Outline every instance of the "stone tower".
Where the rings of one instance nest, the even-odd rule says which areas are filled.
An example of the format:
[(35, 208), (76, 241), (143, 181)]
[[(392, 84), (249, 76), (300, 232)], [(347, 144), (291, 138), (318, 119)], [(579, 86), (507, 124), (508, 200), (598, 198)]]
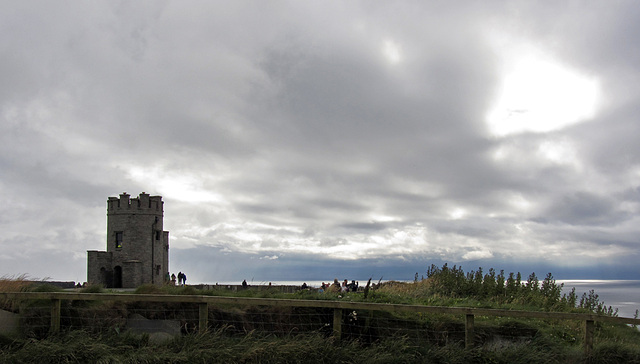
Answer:
[(167, 272), (169, 272), (168, 260), (169, 240), (168, 232), (163, 230), (163, 202), (161, 196), (151, 196), (143, 192), (137, 198), (131, 198), (126, 192), (117, 197), (109, 197), (107, 201), (107, 251), (88, 250), (88, 264), (87, 283), (92, 284), (101, 284), (109, 288), (134, 288), (142, 284), (161, 284), (165, 282)]

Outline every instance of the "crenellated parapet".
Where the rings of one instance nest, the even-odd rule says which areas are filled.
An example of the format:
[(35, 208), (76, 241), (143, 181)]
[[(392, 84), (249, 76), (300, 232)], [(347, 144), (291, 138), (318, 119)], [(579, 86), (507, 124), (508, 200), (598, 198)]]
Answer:
[(141, 212), (146, 211), (147, 213), (162, 214), (163, 212), (163, 205), (162, 196), (151, 196), (142, 191), (138, 197), (130, 198), (130, 195), (125, 192), (116, 197), (108, 197), (107, 206), (108, 213), (119, 213), (117, 212), (130, 213), (138, 209)]

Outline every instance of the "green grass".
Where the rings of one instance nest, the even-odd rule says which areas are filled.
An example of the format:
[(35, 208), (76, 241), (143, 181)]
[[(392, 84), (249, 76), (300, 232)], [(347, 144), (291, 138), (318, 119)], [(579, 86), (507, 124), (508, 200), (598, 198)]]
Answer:
[[(580, 362), (583, 358), (583, 352), (560, 346), (553, 347), (542, 339), (529, 343), (519, 343), (505, 344), (499, 347), (489, 347), (467, 350), (456, 344), (442, 346), (418, 345), (401, 338), (387, 339), (372, 345), (363, 345), (356, 341), (336, 341), (318, 334), (283, 337), (259, 335), (254, 333), (241, 337), (226, 334), (222, 330), (200, 335), (187, 335), (162, 344), (153, 344), (147, 335), (119, 335), (115, 334), (96, 336), (80, 331), (50, 337), (45, 340), (18, 340), (0, 348), (0, 363), (212, 363), (391, 363), (555, 363)], [(638, 359), (638, 353), (628, 352), (618, 347), (606, 346), (598, 351), (603, 354), (613, 351), (628, 360)]]
[[(111, 330), (64, 329), (62, 334), (48, 335), (44, 332), (14, 338), (0, 337), (0, 363), (286, 363), (527, 363), (584, 363), (586, 359), (583, 347), (584, 322), (572, 320), (552, 320), (497, 317), (477, 317), (475, 331), (477, 348), (464, 349), (464, 317), (445, 315), (367, 311), (357, 312), (361, 326), (351, 329), (345, 323), (342, 340), (336, 340), (323, 322), (331, 322), (332, 311), (327, 309), (238, 306), (231, 305), (209, 307), (209, 331), (199, 334), (186, 334), (158, 344), (147, 335), (134, 335), (115, 328), (122, 324), (121, 318), (139, 309), (164, 310), (163, 317), (197, 322), (197, 312), (185, 313), (188, 304), (93, 302), (74, 301), (63, 303), (63, 316), (73, 317), (70, 327), (84, 327), (84, 319), (102, 323)], [(560, 295), (561, 285), (556, 285), (550, 274), (540, 283), (533, 273), (527, 281), (521, 281), (520, 275), (510, 274), (508, 278), (492, 269), (485, 275), (481, 270), (465, 273), (459, 268), (430, 267), (427, 278), (410, 283), (392, 282), (373, 287), (368, 293), (320, 293), (312, 289), (286, 294), (274, 289), (249, 289), (235, 292), (223, 290), (198, 291), (191, 287), (144, 285), (133, 293), (146, 294), (205, 295), (316, 300), (327, 300), (444, 306), (497, 308), (540, 311), (587, 312), (616, 316), (592, 291), (578, 299), (576, 294)], [(628, 326), (596, 322), (591, 363), (640, 363), (640, 331)], [(42, 291), (56, 290), (48, 286), (6, 282), (4, 286), (12, 289)], [(300, 332), (290, 328), (310, 322), (316, 329)], [(375, 322), (375, 336), (362, 335), (364, 329), (368, 330), (368, 321)], [(81, 292), (107, 292), (99, 286), (86, 287)], [(38, 319), (47, 327), (47, 309)], [(234, 326), (215, 326), (226, 322), (235, 322)]]
[[(339, 341), (317, 334), (280, 337), (250, 333), (241, 337), (227, 334), (222, 330), (196, 335), (188, 335), (155, 345), (147, 335), (111, 334), (94, 335), (83, 331), (75, 331), (62, 335), (51, 336), (43, 340), (26, 339), (4, 342), (0, 346), (0, 363), (223, 363), (409, 363), (582, 363), (585, 359), (583, 351), (577, 346), (565, 345), (542, 335), (529, 342), (496, 343), (469, 350), (458, 344), (438, 345), (424, 344), (418, 345), (402, 338), (391, 338), (378, 342), (374, 345), (364, 345), (357, 341)], [(591, 363), (640, 363), (640, 350), (621, 343), (605, 342), (595, 346)]]

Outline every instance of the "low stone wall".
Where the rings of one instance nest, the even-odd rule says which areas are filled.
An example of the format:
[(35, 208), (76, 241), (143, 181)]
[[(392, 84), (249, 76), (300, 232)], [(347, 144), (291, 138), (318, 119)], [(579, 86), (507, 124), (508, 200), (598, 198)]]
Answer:
[(206, 290), (219, 290), (236, 291), (249, 290), (262, 291), (273, 290), (277, 292), (288, 293), (293, 293), (297, 291), (301, 290), (301, 286), (285, 285), (249, 285), (245, 288), (240, 285), (214, 284), (216, 285), (202, 284), (197, 285), (189, 285), (197, 289)]
[(76, 282), (72, 281), (36, 281), (33, 283), (40, 283), (52, 285), (60, 288), (65, 289), (75, 288), (76, 286)]
[(149, 341), (156, 343), (162, 343), (173, 339), (181, 335), (181, 329), (180, 322), (175, 320), (150, 320), (138, 314), (134, 314), (127, 319), (126, 328), (130, 331), (137, 334), (149, 334)]
[(17, 335), (19, 332), (19, 315), (15, 313), (9, 312), (4, 310), (0, 310), (0, 335), (9, 336)]

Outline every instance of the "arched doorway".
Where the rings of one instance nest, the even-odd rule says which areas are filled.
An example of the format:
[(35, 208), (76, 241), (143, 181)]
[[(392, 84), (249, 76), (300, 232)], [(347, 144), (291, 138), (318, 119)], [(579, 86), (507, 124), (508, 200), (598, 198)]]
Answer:
[(115, 266), (113, 272), (113, 288), (122, 288), (122, 267), (120, 266)]
[(113, 287), (113, 276), (112, 272), (108, 270), (104, 267), (100, 267), (100, 279), (99, 283), (105, 287), (109, 288)]

